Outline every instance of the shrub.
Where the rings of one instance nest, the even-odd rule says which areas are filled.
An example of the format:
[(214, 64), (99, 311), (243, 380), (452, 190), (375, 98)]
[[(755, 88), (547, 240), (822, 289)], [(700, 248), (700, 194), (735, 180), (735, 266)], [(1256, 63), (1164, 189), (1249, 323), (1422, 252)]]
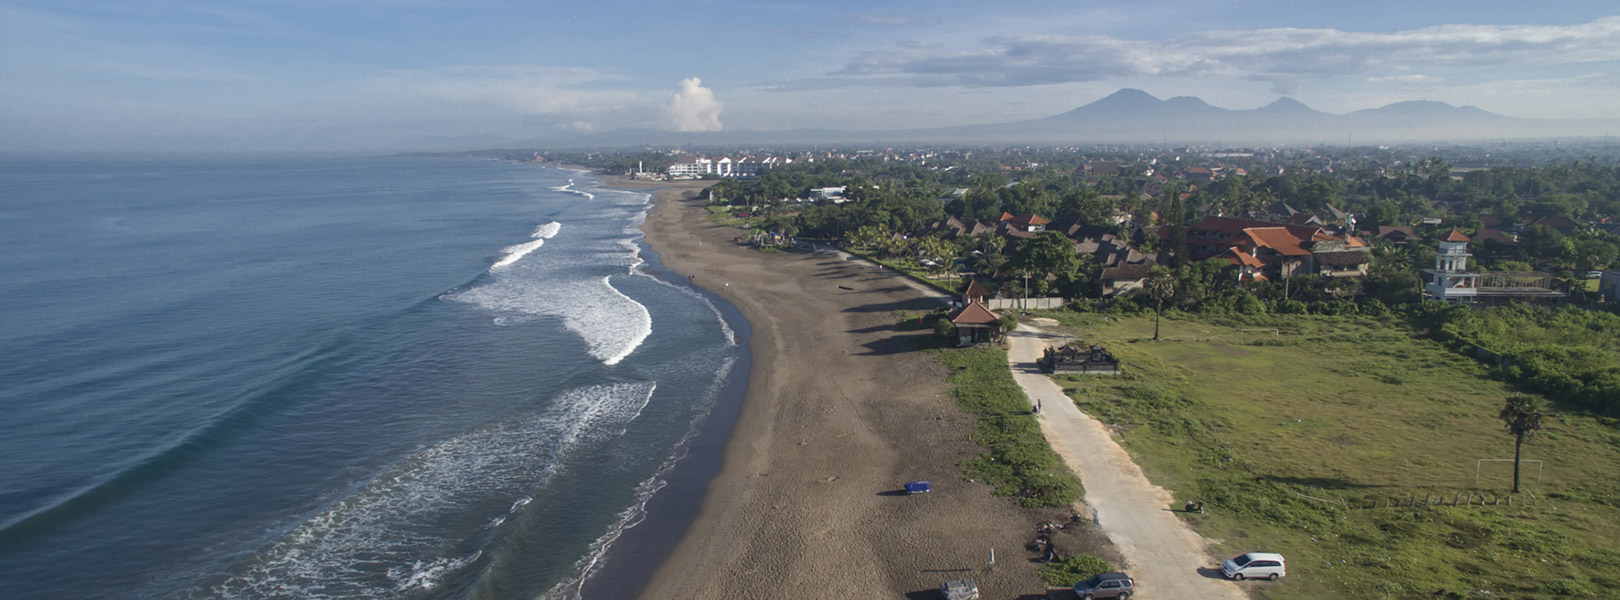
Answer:
[(1078, 479), (1053, 452), (1041, 433), (1038, 422), (1030, 412), (1030, 402), (1012, 378), (1005, 351), (993, 348), (977, 348), (943, 353), (940, 361), (954, 371), (949, 381), (955, 386), (951, 392), (960, 406), (979, 417), (973, 439), (988, 452), (963, 464), (969, 476), (980, 479), (992, 487), (997, 495), (1018, 497), (1021, 505), (1028, 507), (1059, 507), (1071, 504), (1081, 496), (1081, 488)]
[(1072, 586), (1078, 582), (1089, 578), (1096, 574), (1113, 571), (1114, 567), (1106, 561), (1098, 557), (1086, 554), (1075, 554), (1044, 565), (1039, 570), (1040, 575), (1045, 582), (1053, 586)]

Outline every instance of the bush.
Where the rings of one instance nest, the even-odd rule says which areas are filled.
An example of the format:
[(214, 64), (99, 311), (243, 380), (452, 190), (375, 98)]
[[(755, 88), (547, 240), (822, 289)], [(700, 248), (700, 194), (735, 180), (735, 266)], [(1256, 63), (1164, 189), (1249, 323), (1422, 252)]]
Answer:
[(1072, 586), (1078, 582), (1089, 578), (1096, 574), (1114, 571), (1114, 567), (1106, 561), (1098, 557), (1086, 554), (1075, 554), (1047, 564), (1040, 567), (1039, 572), (1043, 580), (1051, 586)]
[(1041, 433), (1039, 424), (1031, 413), (1029, 401), (1012, 377), (1005, 351), (992, 348), (974, 348), (943, 353), (939, 360), (954, 371), (949, 381), (956, 386), (950, 391), (960, 406), (979, 417), (973, 439), (988, 452), (964, 463), (969, 476), (980, 479), (994, 488), (995, 495), (1018, 497), (1021, 505), (1028, 507), (1058, 507), (1070, 505), (1081, 496), (1081, 487), (1078, 479), (1052, 450)]

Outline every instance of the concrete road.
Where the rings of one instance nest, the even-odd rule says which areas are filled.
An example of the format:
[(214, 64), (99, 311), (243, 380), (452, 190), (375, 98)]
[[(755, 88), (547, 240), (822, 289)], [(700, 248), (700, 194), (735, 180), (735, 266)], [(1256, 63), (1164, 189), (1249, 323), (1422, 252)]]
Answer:
[(1046, 346), (1067, 340), (1022, 323), (1011, 333), (1009, 359), (1014, 377), (1032, 402), (1040, 402), (1039, 418), (1043, 430), (1055, 451), (1079, 474), (1085, 489), (1084, 501), (1094, 513), (1102, 530), (1112, 540), (1126, 560), (1125, 570), (1137, 581), (1138, 598), (1246, 600), (1247, 596), (1236, 583), (1219, 578), (1219, 561), (1208, 553), (1208, 542), (1190, 528), (1173, 511), (1181, 506), (1167, 491), (1151, 483), (1127, 453), (1112, 438), (1106, 426), (1081, 412), (1051, 379), (1037, 370), (1036, 362)]

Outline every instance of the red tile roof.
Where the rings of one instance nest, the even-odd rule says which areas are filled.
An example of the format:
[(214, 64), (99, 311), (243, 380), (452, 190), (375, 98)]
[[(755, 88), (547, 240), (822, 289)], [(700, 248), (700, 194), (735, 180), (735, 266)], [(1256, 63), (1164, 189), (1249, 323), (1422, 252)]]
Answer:
[(970, 281), (963, 294), (968, 298), (986, 298), (990, 293), (976, 279)]
[(997, 323), (999, 318), (985, 306), (977, 302), (972, 302), (952, 312), (949, 318), (951, 322), (958, 325), (985, 325)]
[(1031, 214), (1020, 214), (1016, 215), (1004, 212), (998, 220), (1000, 222), (1004, 222), (1021, 229), (1025, 229), (1033, 225), (1043, 225), (1049, 223), (1048, 220), (1037, 215)]
[(1469, 237), (1456, 228), (1453, 228), (1449, 234), (1443, 240), (1447, 242), (1467, 242), (1471, 241)]
[(1228, 261), (1235, 265), (1245, 266), (1253, 268), (1263, 268), (1264, 264), (1257, 258), (1234, 247), (1214, 257)]
[(1295, 236), (1287, 227), (1252, 227), (1243, 230), (1243, 234), (1253, 241), (1256, 246), (1267, 248), (1286, 256), (1304, 256), (1312, 254), (1301, 246), (1301, 239)]

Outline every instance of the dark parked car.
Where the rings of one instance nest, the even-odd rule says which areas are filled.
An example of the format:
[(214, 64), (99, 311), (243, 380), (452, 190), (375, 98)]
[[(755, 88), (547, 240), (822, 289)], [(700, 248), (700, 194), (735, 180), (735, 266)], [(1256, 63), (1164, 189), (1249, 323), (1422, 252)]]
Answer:
[(1115, 572), (1098, 574), (1089, 579), (1076, 583), (1073, 588), (1077, 596), (1084, 600), (1127, 598), (1135, 592), (1134, 582), (1126, 573)]

